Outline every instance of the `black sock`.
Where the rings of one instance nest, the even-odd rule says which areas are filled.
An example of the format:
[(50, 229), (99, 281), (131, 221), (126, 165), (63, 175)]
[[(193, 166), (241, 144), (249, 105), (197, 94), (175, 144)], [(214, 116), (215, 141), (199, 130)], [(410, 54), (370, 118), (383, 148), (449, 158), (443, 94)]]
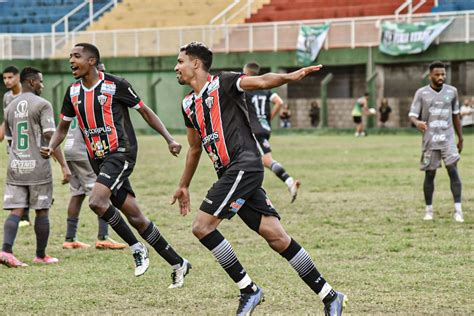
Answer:
[(214, 231), (205, 236), (200, 241), (204, 246), (212, 252), (221, 266), (238, 286), (239, 286), (241, 293), (251, 293), (256, 290), (256, 286), (253, 283), (243, 267), (238, 260), (235, 253), (230, 244), (220, 233), (218, 230), (214, 230)]
[(30, 222), (29, 213), (29, 208), (24, 208), (24, 211), (22, 216), (20, 220), (21, 221), (26, 221)]
[(100, 217), (106, 221), (123, 240), (130, 246), (131, 246), (139, 242), (133, 233), (130, 228), (119, 213), (114, 206), (110, 205), (106, 212)]
[(434, 181), (436, 173), (436, 170), (429, 170), (425, 172), (425, 177), (423, 187), (425, 202), (426, 205), (432, 205), (433, 196), (434, 190)]
[(450, 178), (450, 185), (451, 191), (453, 195), (454, 201), (456, 203), (461, 203), (462, 184), (461, 181), (458, 171), (457, 166), (451, 166), (447, 167), (448, 174)]
[(13, 253), (12, 249), (14, 242), (15, 241), (18, 229), (18, 224), (20, 220), (20, 217), (16, 215), (10, 214), (5, 221), (4, 226), (4, 237), (3, 242), (2, 251), (10, 253)]
[(108, 223), (104, 220), (102, 218), (98, 217), (98, 239), (101, 240), (106, 240), (108, 237)]
[(67, 229), (66, 234), (65, 241), (70, 242), (74, 241), (76, 238), (77, 231), (79, 219), (78, 217), (68, 217), (67, 220)]
[(46, 216), (36, 216), (34, 226), (36, 237), (37, 246), (36, 251), (36, 256), (40, 258), (44, 258), (46, 254), (45, 255), (45, 250), (47, 246), (49, 236), (50, 228), (49, 218)]
[(175, 269), (179, 268), (183, 262), (183, 258), (177, 254), (173, 248), (168, 243), (161, 234), (156, 226), (153, 222), (151, 222), (147, 228), (141, 235), (158, 253), (161, 256)]
[(281, 164), (276, 161), (275, 161), (271, 164), (270, 168), (276, 175), (278, 177), (284, 182), (290, 177)]
[(336, 293), (329, 285), (316, 268), (311, 258), (304, 248), (301, 247), (297, 242), (292, 239), (288, 248), (281, 253), (281, 255), (288, 260), (290, 264), (298, 273), (303, 280), (315, 293), (319, 295), (324, 304), (331, 302), (336, 297)]

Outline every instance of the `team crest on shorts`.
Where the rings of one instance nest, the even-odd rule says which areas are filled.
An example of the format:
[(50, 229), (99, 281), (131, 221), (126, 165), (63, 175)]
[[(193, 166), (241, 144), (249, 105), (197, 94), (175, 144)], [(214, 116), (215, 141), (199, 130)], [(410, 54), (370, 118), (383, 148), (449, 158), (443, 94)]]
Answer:
[(242, 206), (244, 205), (245, 201), (244, 199), (240, 198), (230, 204), (230, 211), (234, 212), (232, 213), (237, 213)]
[(101, 95), (103, 94), (100, 95), (97, 97), (99, 102), (102, 106), (106, 103), (107, 99), (107, 96), (105, 95)]

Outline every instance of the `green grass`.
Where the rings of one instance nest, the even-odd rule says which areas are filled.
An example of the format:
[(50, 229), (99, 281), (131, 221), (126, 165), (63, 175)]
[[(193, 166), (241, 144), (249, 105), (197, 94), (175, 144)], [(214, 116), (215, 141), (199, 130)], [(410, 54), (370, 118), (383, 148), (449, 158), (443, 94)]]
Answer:
[[(375, 314), (473, 314), (474, 254), (472, 246), (474, 238), (474, 135), (467, 136), (459, 170), (463, 181), (463, 201), (466, 222), (462, 224), (452, 222), (453, 207), (448, 178), (444, 169), (440, 169), (436, 179), (435, 206), (435, 220), (429, 223), (422, 221), (424, 210), (422, 190), (423, 173), (418, 171), (420, 136), (400, 135), (373, 136), (369, 137), (297, 135), (290, 134), (272, 137), (273, 156), (284, 165), (289, 173), (303, 182), (297, 202), (292, 205), (285, 185), (267, 170), (264, 186), (277, 209), (288, 232), (307, 249), (329, 282), (349, 296), (350, 302), (346, 312), (356, 315)], [(151, 253), (151, 267), (143, 277), (134, 278), (131, 251), (61, 250), (65, 233), (68, 187), (55, 185), (55, 204), (51, 210), (51, 234), (48, 252), (62, 261), (56, 266), (33, 266), (23, 269), (10, 269), (0, 266), (0, 313), (83, 314), (114, 313), (153, 314), (232, 314), (236, 309), (238, 290), (210, 254), (191, 234), (191, 222), (202, 199), (215, 178), (210, 162), (204, 156), (191, 188), (193, 212), (185, 218), (179, 217), (177, 207), (168, 204), (182, 171), (185, 154), (177, 159), (168, 154), (164, 142), (156, 136), (140, 136), (139, 161), (131, 179), (142, 209), (155, 222), (170, 243), (194, 264), (183, 290), (168, 290), (170, 268), (155, 252)], [(322, 314), (322, 304), (285, 261), (270, 249), (262, 239), (251, 231), (237, 217), (230, 221), (223, 222), (219, 229), (232, 244), (251, 277), (265, 289), (266, 302), (257, 309), (255, 314)], [(35, 242), (33, 228), (20, 228), (14, 250), (17, 257), (30, 264), (34, 256)], [(85, 205), (82, 211), (78, 236), (82, 242), (94, 243), (97, 230), (97, 219)], [(6, 156), (1, 156), (0, 182), (4, 182)], [(0, 212), (0, 236), (8, 212)], [(60, 176), (56, 165), (55, 180)], [(178, 136), (179, 141), (185, 142), (184, 136)]]

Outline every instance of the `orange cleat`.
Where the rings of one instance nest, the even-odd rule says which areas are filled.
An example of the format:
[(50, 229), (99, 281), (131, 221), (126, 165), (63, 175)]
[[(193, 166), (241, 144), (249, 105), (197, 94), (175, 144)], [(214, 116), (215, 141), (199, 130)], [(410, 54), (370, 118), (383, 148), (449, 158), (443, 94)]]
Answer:
[(34, 263), (41, 264), (54, 264), (59, 262), (60, 261), (56, 258), (52, 257), (46, 255), (44, 258), (36, 257), (35, 258), (33, 261)]
[(65, 241), (63, 244), (63, 249), (86, 249), (90, 247), (90, 245), (88, 244), (83, 243), (79, 241), (75, 241), (69, 242), (70, 241)]
[(28, 265), (24, 263), (19, 260), (11, 253), (9, 253), (2, 251), (0, 254), (0, 263), (3, 264), (8, 267), (12, 268), (23, 267), (27, 267)]
[(114, 250), (127, 248), (128, 246), (125, 244), (117, 242), (110, 238), (108, 238), (104, 240), (97, 240), (96, 243), (96, 249), (110, 249)]

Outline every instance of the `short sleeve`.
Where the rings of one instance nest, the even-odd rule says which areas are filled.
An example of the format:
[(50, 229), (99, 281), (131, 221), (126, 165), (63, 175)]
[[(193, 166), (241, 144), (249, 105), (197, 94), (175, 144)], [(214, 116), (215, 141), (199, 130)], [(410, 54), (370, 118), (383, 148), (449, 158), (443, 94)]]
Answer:
[(183, 108), (181, 106), (182, 113), (184, 120), (185, 126), (188, 128), (194, 128), (194, 126), (187, 115), (186, 114)]
[(245, 74), (236, 72), (223, 72), (218, 76), (220, 76), (221, 82), (225, 90), (229, 95), (234, 96), (240, 96), (244, 91), (240, 86), (240, 82), (242, 78), (246, 76)]
[(453, 115), (456, 115), (460, 113), (459, 99), (457, 89), (455, 89), (454, 92), (454, 97), (452, 101), (452, 111)]
[(52, 105), (48, 102), (47, 102), (42, 106), (40, 116), (41, 125), (43, 133), (48, 132), (53, 132), (56, 130), (54, 118), (54, 113)]
[(115, 97), (119, 100), (120, 103), (128, 107), (129, 108), (137, 109), (137, 110), (141, 108), (145, 105), (141, 99), (138, 95), (134, 90), (131, 85), (128, 81), (122, 78), (123, 79), (118, 82), (118, 85)]
[(71, 87), (68, 87), (68, 88), (65, 94), (61, 111), (61, 119), (65, 121), (72, 121), (76, 115), (71, 99), (71, 95), (70, 90), (71, 92)]
[(421, 96), (421, 90), (418, 90), (415, 95), (414, 99), (410, 108), (409, 117), (414, 117), (418, 118), (420, 116), (421, 112), (422, 103)]

